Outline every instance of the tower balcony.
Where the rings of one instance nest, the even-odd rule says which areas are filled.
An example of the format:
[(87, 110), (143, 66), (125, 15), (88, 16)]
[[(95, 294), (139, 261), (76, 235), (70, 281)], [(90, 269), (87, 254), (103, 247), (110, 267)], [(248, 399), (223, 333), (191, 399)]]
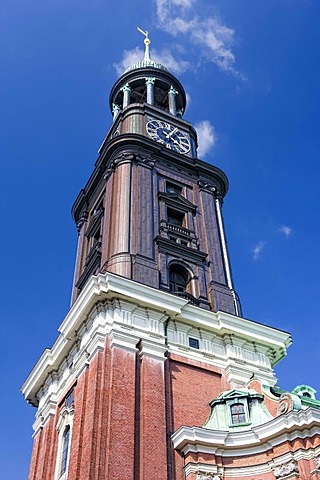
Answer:
[(183, 292), (172, 291), (171, 293), (172, 293), (175, 295), (185, 299), (190, 303), (193, 305), (198, 306), (199, 306), (200, 302), (200, 300), (196, 298), (191, 294), (185, 291)]
[(198, 249), (198, 243), (197, 238), (195, 232), (190, 230), (186, 228), (181, 225), (171, 223), (161, 219), (160, 224), (159, 232), (161, 237), (181, 245), (194, 249)]

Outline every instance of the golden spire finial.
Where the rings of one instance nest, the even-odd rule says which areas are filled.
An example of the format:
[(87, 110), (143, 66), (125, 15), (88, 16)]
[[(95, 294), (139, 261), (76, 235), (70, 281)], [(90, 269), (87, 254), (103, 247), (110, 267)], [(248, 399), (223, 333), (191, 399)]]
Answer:
[(151, 42), (149, 38), (149, 32), (147, 31), (142, 30), (141, 28), (137, 26), (137, 30), (145, 36), (144, 42), (145, 46), (145, 52), (144, 61), (150, 61), (149, 46)]
[(144, 42), (146, 46), (150, 45), (151, 42), (149, 38), (149, 32), (147, 31), (142, 30), (141, 28), (137, 26), (137, 30), (141, 33), (146, 37), (144, 41)]

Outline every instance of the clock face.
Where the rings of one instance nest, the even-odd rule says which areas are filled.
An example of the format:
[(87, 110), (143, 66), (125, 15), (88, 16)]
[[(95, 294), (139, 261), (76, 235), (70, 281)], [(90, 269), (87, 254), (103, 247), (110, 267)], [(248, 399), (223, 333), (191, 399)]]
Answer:
[(168, 148), (183, 154), (189, 153), (190, 149), (190, 142), (188, 136), (176, 127), (167, 123), (163, 121), (157, 120), (150, 120), (146, 126), (147, 132), (152, 139), (158, 142), (164, 144)]

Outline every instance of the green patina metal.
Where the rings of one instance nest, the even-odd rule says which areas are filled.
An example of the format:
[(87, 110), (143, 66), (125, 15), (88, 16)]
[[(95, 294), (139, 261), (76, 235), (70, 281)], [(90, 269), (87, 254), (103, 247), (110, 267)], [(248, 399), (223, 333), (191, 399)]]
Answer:
[[(262, 424), (269, 421), (273, 418), (267, 409), (264, 403), (264, 396), (251, 389), (242, 388), (244, 389), (234, 389), (223, 393), (216, 399), (210, 402), (211, 412), (210, 416), (204, 426), (206, 428), (216, 430), (226, 430), (230, 431), (249, 430), (252, 426)], [(243, 405), (244, 416), (245, 420), (238, 423), (233, 423), (231, 413), (231, 407), (234, 405)]]

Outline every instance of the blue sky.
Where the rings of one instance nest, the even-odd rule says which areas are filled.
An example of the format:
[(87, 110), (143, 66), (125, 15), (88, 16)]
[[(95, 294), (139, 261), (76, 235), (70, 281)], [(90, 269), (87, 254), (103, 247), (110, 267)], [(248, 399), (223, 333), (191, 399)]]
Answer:
[(125, 0), (121, 2), (60, 0), (4, 0), (1, 51), (2, 116), (1, 255), (2, 379), (1, 438), (2, 474), (6, 480), (26, 479), (30, 459), (32, 426), (35, 409), (24, 402), (19, 388), (45, 347), (51, 346), (56, 337), (58, 326), (68, 311), (77, 237), (70, 213), (72, 203), (93, 169), (99, 147), (111, 123), (107, 97), (119, 70), (141, 53), (143, 39), (136, 29), (137, 25), (150, 31), (152, 56), (163, 61), (182, 82), (188, 95), (189, 103), (185, 118), (198, 126), (201, 143), (201, 158), (222, 168), (230, 179), (230, 189), (224, 203), (224, 216), (235, 285), (241, 299), (245, 317), (292, 332), (294, 342), (286, 358), (276, 368), (280, 386), (290, 390), (302, 383), (310, 384), (320, 392), (318, 369), (319, 357), (319, 186), (320, 182), (319, 87), (320, 3), (316, 0)]

